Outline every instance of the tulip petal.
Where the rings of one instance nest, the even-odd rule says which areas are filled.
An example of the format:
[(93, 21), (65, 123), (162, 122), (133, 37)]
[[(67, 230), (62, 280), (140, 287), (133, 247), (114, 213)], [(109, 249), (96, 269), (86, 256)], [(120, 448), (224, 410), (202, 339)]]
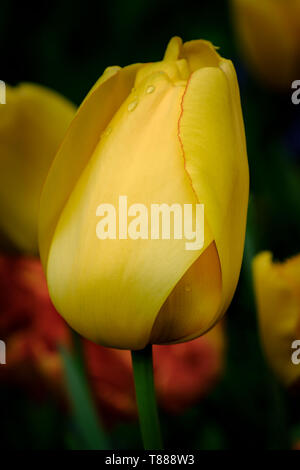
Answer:
[(71, 192), (94, 150), (104, 129), (129, 93), (133, 85), (136, 72), (140, 66), (136, 64), (121, 69), (117, 67), (109, 67), (91, 90), (81, 105), (54, 160), (43, 189), (40, 204), (39, 235), (40, 252), (43, 265), (46, 271), (47, 260), (52, 237), (58, 220)]
[(295, 366), (291, 360), (292, 350), (291, 348), (293, 341), (299, 339), (300, 327), (299, 310), (300, 288), (299, 276), (300, 270), (300, 257), (299, 255), (284, 263), (272, 263), (272, 255), (270, 252), (263, 252), (256, 256), (253, 262), (253, 270), (254, 282), (262, 342), (267, 357), (274, 370), (286, 386), (291, 385), (299, 379), (299, 366)]
[(110, 123), (110, 133), (103, 136), (78, 181), (60, 216), (53, 235), (49, 255), (47, 275), (50, 294), (55, 305), (72, 327), (91, 340), (108, 346), (129, 349), (142, 349), (149, 341), (152, 328), (159, 310), (174, 287), (212, 241), (209, 228), (205, 225), (205, 243), (202, 250), (189, 251), (185, 249), (185, 239), (175, 240), (112, 239), (100, 240), (96, 237), (96, 209), (100, 203), (109, 203), (118, 208), (120, 194), (128, 197), (128, 206), (134, 203), (144, 204), (150, 214), (150, 204), (197, 204), (197, 200), (184, 166), (182, 150), (178, 137), (178, 122), (181, 112), (181, 103), (185, 87), (174, 85), (165, 73), (154, 73), (145, 79), (124, 102)]
[[(180, 134), (186, 162), (186, 169), (190, 177), (198, 199), (205, 202), (206, 217), (214, 238), (220, 260), (222, 275), (222, 297), (216, 318), (225, 312), (232, 298), (237, 283), (242, 259), (246, 220), (249, 180), (245, 140), (237, 83), (232, 67), (226, 61), (222, 61), (220, 68), (206, 67), (198, 70), (191, 75), (182, 104), (183, 111), (180, 123)], [(193, 337), (198, 336), (196, 331)]]
[(37, 233), (37, 225), (40, 193), (49, 168), (59, 145), (75, 113), (75, 108), (72, 104), (55, 92), (41, 86), (28, 83), (24, 83), (14, 87), (6, 86), (6, 105), (0, 105), (0, 173), (1, 229), (9, 240), (20, 250), (29, 254), (37, 254), (38, 250)]
[(181, 52), (182, 44), (182, 40), (180, 37), (176, 36), (169, 41), (167, 48), (164, 55), (164, 61), (174, 61), (178, 60)]
[(161, 344), (169, 344), (181, 342), (192, 336), (196, 330), (198, 336), (206, 332), (213, 326), (219, 306), (222, 288), (221, 270), (217, 251), (214, 241), (209, 246), (187, 271), (177, 284), (162, 307), (156, 319), (151, 335), (151, 342)]
[(191, 71), (193, 72), (201, 68), (206, 67), (218, 67), (220, 61), (220, 57), (216, 51), (216, 49), (211, 42), (203, 40), (195, 40), (184, 43), (182, 47), (180, 57), (185, 58), (188, 62)]

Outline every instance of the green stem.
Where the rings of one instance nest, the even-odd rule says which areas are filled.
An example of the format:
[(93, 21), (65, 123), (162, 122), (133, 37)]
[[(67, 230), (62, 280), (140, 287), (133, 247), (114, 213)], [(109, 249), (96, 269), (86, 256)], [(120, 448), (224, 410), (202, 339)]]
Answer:
[(160, 429), (155, 393), (153, 375), (152, 352), (152, 346), (148, 345), (144, 350), (132, 351), (132, 358), (136, 395), (142, 438), (145, 450), (158, 450), (163, 448)]

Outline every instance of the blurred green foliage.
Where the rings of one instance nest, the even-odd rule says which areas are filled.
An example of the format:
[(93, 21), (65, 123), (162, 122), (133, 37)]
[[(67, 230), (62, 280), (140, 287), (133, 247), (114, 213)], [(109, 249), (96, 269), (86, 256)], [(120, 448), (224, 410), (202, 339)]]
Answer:
[[(26, 81), (37, 82), (59, 91), (78, 105), (106, 66), (160, 60), (170, 36), (179, 35), (185, 40), (204, 38), (219, 46), (222, 55), (233, 60), (238, 73), (246, 129), (251, 181), (251, 195), (244, 261), (239, 286), (227, 315), (228, 349), (224, 378), (211, 394), (182, 416), (165, 416), (162, 412), (162, 428), (167, 448), (221, 449), (290, 448), (292, 433), (299, 431), (300, 411), (294, 398), (281, 389), (267, 367), (260, 347), (251, 279), (251, 257), (264, 248), (273, 251), (275, 258), (281, 259), (299, 252), (300, 225), (299, 216), (300, 200), (299, 185), (300, 137), (296, 135), (300, 120), (299, 111), (291, 102), (289, 92), (281, 95), (275, 94), (254, 81), (239, 58), (238, 49), (233, 33), (227, 2), (214, 0), (198, 2), (187, 0), (183, 3), (169, 0), (134, 0), (86, 1), (19, 2), (15, 0), (2, 0), (0, 20), (1, 79), (10, 84)], [(40, 403), (31, 402), (19, 390), (12, 394), (1, 387), (1, 403), (8, 403), (1, 417), (1, 446), (8, 448), (59, 448), (81, 446), (80, 441), (74, 444), (66, 417), (59, 412), (51, 399)], [(115, 448), (133, 448), (141, 445), (137, 423), (125, 424), (115, 427), (111, 433), (111, 442)]]

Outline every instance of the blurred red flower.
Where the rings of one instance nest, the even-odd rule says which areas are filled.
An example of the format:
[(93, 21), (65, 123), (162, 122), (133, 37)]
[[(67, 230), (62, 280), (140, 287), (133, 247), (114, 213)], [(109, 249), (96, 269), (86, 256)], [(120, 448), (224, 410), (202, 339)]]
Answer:
[(57, 347), (57, 343), (69, 344), (70, 340), (69, 330), (63, 319), (57, 313), (50, 300), (45, 279), (40, 262), (35, 258), (19, 256), (8, 256), (0, 255), (0, 339), (6, 342), (6, 364), (0, 366), (0, 379), (25, 386), (37, 397), (42, 396), (44, 392), (50, 388), (57, 393), (62, 392), (63, 382), (62, 366)]
[(298, 441), (298, 442), (294, 444), (293, 449), (294, 450), (299, 450), (300, 452), (300, 441)]
[[(209, 392), (220, 376), (223, 369), (224, 347), (224, 327), (220, 324), (204, 336), (190, 342), (167, 346), (154, 346), (153, 351), (154, 373), (156, 390), (159, 403), (166, 411), (173, 413), (179, 413), (195, 403), (203, 396)], [(102, 347), (84, 339), (84, 348), (88, 372), (91, 385), (102, 415), (110, 420), (116, 413), (124, 418), (137, 418), (132, 367), (130, 352)]]
[[(0, 366), (0, 379), (24, 386), (32, 392), (35, 397), (40, 397), (46, 390), (65, 397), (62, 362), (57, 349), (58, 342), (69, 346), (71, 342), (70, 331), (61, 316), (57, 313), (50, 300), (44, 275), (39, 260), (30, 257), (0, 255), (0, 339), (5, 341), (7, 350), (6, 365)], [(222, 372), (224, 353), (224, 328), (220, 324), (204, 336), (190, 342), (169, 346), (154, 346), (154, 365), (155, 381), (159, 403), (166, 411), (174, 413), (182, 412), (186, 408), (196, 402), (211, 389)], [(87, 373), (100, 414), (110, 424), (119, 419), (133, 419), (137, 417), (133, 376), (130, 352), (102, 347), (83, 339), (83, 347), (86, 363)]]

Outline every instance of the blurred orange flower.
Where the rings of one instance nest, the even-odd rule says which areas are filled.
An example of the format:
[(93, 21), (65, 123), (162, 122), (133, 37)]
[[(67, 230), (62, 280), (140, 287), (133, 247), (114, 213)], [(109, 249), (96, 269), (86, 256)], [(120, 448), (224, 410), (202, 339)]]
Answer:
[(58, 392), (62, 392), (62, 365), (57, 349), (57, 342), (66, 344), (70, 342), (69, 330), (64, 321), (57, 313), (50, 300), (44, 275), (39, 260), (29, 257), (0, 255), (0, 339), (6, 342), (6, 364), (0, 367), (0, 379), (15, 383), (24, 385), (37, 396), (41, 396), (45, 390), (50, 388)]
[[(57, 348), (58, 343), (69, 345), (71, 341), (69, 328), (53, 306), (50, 300), (44, 275), (39, 259), (20, 256), (8, 256), (0, 255), (0, 339), (5, 341), (7, 349), (6, 365), (0, 366), (0, 380), (25, 387), (36, 397), (41, 397), (45, 391), (53, 392), (56, 397), (65, 397), (66, 392), (64, 386), (63, 367)], [(197, 401), (210, 390), (219, 377), (223, 368), (224, 346), (224, 330), (222, 324), (218, 325), (205, 335), (193, 341), (171, 346), (154, 346), (154, 366), (155, 380), (159, 403), (166, 411), (174, 413), (180, 412)], [(136, 419), (137, 415), (130, 351), (118, 350), (99, 346), (87, 340), (83, 340), (83, 349), (86, 361), (87, 372), (99, 411), (106, 423), (111, 424), (120, 419)]]
[[(215, 328), (205, 335), (195, 340), (181, 344), (164, 346), (153, 345), (154, 375), (158, 401), (162, 408), (167, 412), (176, 413), (182, 412), (189, 406), (193, 405), (202, 397), (209, 392), (220, 376), (223, 369), (224, 347), (224, 327), (219, 323)], [(126, 419), (137, 418), (133, 377), (130, 351), (105, 348), (85, 339), (84, 348), (89, 377), (95, 397), (102, 415), (110, 420), (116, 413)]]
[(224, 328), (223, 324), (217, 324), (213, 329), (203, 336), (193, 341), (169, 346), (154, 346), (154, 371), (158, 396), (161, 406), (168, 411), (176, 413), (181, 412), (186, 408), (197, 402), (201, 398), (210, 391), (220, 377), (224, 367)]

